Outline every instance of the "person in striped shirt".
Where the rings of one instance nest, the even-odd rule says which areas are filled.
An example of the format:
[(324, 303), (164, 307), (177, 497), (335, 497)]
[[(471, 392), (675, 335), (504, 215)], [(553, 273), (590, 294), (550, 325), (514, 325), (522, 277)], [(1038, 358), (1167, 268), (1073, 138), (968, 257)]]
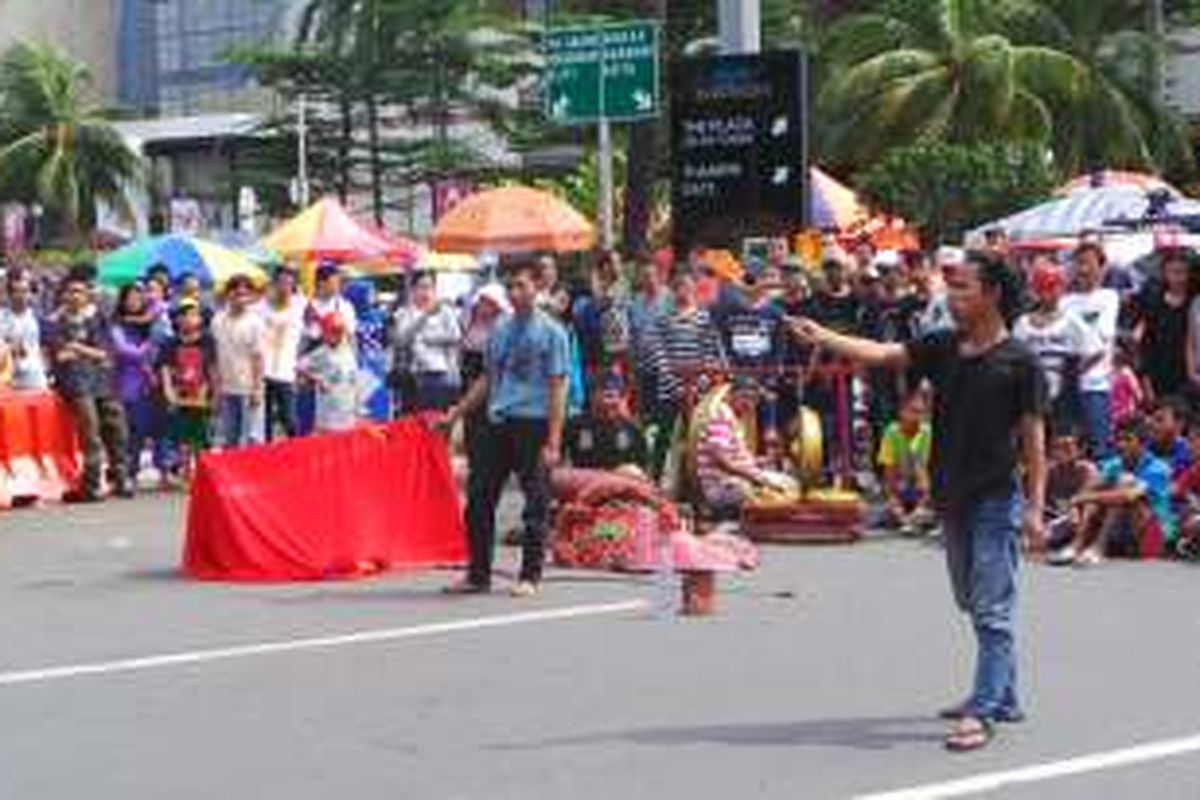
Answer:
[(757, 382), (747, 376), (741, 375), (735, 377), (728, 399), (714, 407), (700, 437), (696, 457), (697, 481), (706, 504), (719, 511), (737, 511), (760, 490), (790, 491), (797, 487), (789, 476), (768, 469), (758, 462), (741, 420), (754, 418), (760, 398)]
[(681, 272), (672, 281), (673, 312), (659, 317), (655, 331), (644, 336), (638, 370), (653, 373), (658, 394), (659, 417), (651, 421), (657, 431), (651, 453), (651, 471), (656, 477), (661, 475), (678, 415), (689, 399), (695, 401), (699, 395), (687, 396), (689, 389), (704, 385), (703, 375), (725, 371), (725, 361), (719, 334), (708, 312), (698, 304), (695, 279), (690, 273)]

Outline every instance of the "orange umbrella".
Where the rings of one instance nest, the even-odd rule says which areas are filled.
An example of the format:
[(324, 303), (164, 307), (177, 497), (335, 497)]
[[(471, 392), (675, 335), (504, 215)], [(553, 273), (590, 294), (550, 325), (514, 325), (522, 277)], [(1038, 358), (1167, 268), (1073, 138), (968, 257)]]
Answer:
[(541, 251), (562, 252), (586, 250), (594, 246), (596, 239), (595, 228), (587, 219), (567, 203), (549, 193), (522, 186), (511, 186), (484, 191), (470, 196), (458, 204), (440, 220), (431, 238), (432, 248), (437, 251), (471, 253), (486, 252), (503, 253)]

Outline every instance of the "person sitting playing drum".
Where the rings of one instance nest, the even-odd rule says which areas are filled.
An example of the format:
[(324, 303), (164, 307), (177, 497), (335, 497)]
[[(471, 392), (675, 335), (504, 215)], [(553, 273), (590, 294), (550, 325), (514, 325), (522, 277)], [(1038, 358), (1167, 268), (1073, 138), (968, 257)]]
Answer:
[(746, 376), (737, 376), (727, 396), (712, 408), (699, 438), (696, 460), (697, 477), (703, 500), (716, 511), (737, 511), (751, 498), (762, 492), (795, 493), (799, 487), (791, 476), (767, 468), (756, 458), (746, 428), (756, 418), (759, 389), (753, 379)]

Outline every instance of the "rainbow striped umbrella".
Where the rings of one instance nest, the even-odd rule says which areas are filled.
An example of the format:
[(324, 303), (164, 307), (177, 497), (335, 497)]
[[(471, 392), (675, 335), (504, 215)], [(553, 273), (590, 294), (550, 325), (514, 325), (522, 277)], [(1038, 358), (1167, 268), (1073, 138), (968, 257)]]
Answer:
[(172, 234), (139, 239), (100, 258), (97, 264), (99, 282), (109, 286), (121, 286), (144, 278), (148, 270), (157, 265), (165, 266), (173, 281), (187, 275), (195, 275), (206, 285), (219, 287), (236, 274), (247, 275), (257, 282), (266, 282), (267, 276), (263, 269), (245, 254), (196, 237)]

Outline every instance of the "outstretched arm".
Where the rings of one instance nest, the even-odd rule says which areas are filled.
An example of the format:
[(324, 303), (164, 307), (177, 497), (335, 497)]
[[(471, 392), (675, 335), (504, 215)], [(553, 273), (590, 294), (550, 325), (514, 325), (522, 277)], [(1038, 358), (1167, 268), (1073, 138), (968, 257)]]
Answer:
[(904, 369), (910, 365), (910, 357), (907, 349), (903, 344), (891, 343), (883, 343), (864, 338), (841, 334), (824, 327), (808, 318), (788, 318), (788, 325), (793, 335), (803, 342), (824, 349), (849, 360), (865, 366)]

